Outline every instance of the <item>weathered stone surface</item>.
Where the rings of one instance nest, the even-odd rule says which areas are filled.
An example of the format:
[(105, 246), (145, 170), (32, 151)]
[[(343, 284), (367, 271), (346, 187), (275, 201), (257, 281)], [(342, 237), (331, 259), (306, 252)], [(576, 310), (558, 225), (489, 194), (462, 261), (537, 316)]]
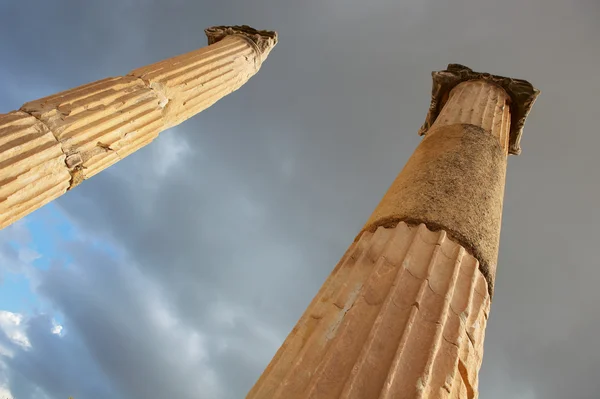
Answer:
[(389, 227), (402, 220), (414, 223), (425, 223), (431, 228), (445, 230), (479, 259), (481, 270), (488, 280), (489, 289), (492, 294), (498, 254), (510, 124), (508, 97), (502, 88), (486, 82), (471, 81), (456, 86), (440, 115), (381, 201), (364, 227), (367, 231), (373, 231), (379, 226)]
[(105, 79), (24, 104), (21, 110), (33, 115), (47, 126), (60, 143), (67, 157), (67, 165), (72, 172), (81, 171), (83, 179), (88, 179), (132, 152), (152, 141), (164, 128), (160, 98), (142, 80), (132, 77), (118, 77)]
[(241, 35), (234, 35), (225, 37), (207, 47), (185, 54), (145, 67), (134, 70), (129, 74), (143, 80), (157, 93), (164, 99), (164, 122), (168, 128), (178, 124), (207, 108), (226, 95), (238, 89), (252, 77), (258, 70), (262, 62), (262, 54), (253, 43)]
[(448, 70), (435, 74), (431, 108), (421, 134), (427, 134), (348, 251), (333, 271), (249, 394), (247, 399), (280, 398), (340, 398), (473, 399), (478, 396), (478, 373), (482, 360), (485, 328), (489, 312), (497, 259), (507, 157), (509, 152), (516, 153), (523, 123), (538, 92), (528, 82), (477, 73), (458, 65), (450, 65)]
[(15, 111), (0, 116), (0, 228), (7, 226), (25, 215), (65, 193), (69, 185), (71, 176), (65, 164), (65, 156), (59, 143), (46, 126), (33, 117), (23, 112)]
[(490, 298), (485, 279), (478, 269), (478, 261), (442, 231), (432, 232), (425, 225), (411, 226), (401, 222), (392, 228), (379, 227), (374, 233), (365, 231), (347, 251), (249, 394), (247, 399), (278, 398), (294, 399), (306, 398), (473, 398), (477, 388), (477, 373), (481, 364), (485, 326), (489, 312)]
[(449, 64), (445, 71), (432, 72), (433, 83), (431, 104), (425, 122), (419, 131), (419, 135), (424, 135), (434, 123), (445, 104), (451, 90), (460, 83), (468, 81), (483, 81), (503, 88), (511, 99), (510, 103), (511, 113), (511, 128), (509, 136), (509, 153), (517, 155), (521, 152), (520, 143), (524, 124), (529, 113), (540, 92), (527, 81), (494, 75), (487, 73), (476, 72), (465, 66), (458, 64)]
[(509, 155), (511, 118), (510, 109), (510, 97), (501, 87), (481, 81), (470, 81), (461, 83), (454, 87), (450, 93), (448, 99), (431, 128), (432, 129), (457, 124), (468, 124), (480, 127), (497, 138), (500, 144)]
[(241, 26), (217, 26), (206, 29), (205, 32), (208, 38), (209, 45), (217, 42), (228, 36), (239, 36), (249, 41), (257, 48), (257, 52), (260, 56), (261, 63), (268, 55), (278, 42), (278, 36), (275, 31), (257, 30), (246, 25)]
[(267, 31), (258, 31), (246, 26), (208, 28), (206, 32), (210, 46), (138, 69), (123, 77), (108, 78), (27, 103), (19, 111), (0, 116), (0, 184), (0, 228), (5, 227), (103, 170), (128, 155), (151, 142), (161, 131), (178, 124), (207, 108), (224, 96), (238, 89), (259, 70), (260, 66), (277, 42), (277, 33)]

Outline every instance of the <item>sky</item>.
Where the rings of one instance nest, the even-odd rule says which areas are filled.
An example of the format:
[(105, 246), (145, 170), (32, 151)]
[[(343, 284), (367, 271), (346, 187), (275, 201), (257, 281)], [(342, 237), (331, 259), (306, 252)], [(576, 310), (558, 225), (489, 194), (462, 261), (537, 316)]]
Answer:
[(525, 125), (521, 155), (509, 159), (498, 269), (480, 376), (481, 399), (597, 399), (599, 394), (600, 270), (596, 245), (600, 215), (597, 105), (600, 26), (600, 4), (595, 0), (461, 0), (457, 1), (223, 0), (106, 0), (99, 2), (75, 0), (0, 0), (0, 113), (19, 108), (24, 102), (109, 76), (120, 76), (135, 68), (207, 45), (203, 30), (209, 26), (242, 24), (278, 31), (281, 40), (257, 74), (246, 85), (197, 116), (165, 132), (151, 144), (0, 232), (0, 396), (19, 399), (244, 398), (419, 142), (417, 132), (430, 105), (431, 71), (444, 69), (448, 63), (461, 63), (476, 70), (530, 80), (542, 92)]

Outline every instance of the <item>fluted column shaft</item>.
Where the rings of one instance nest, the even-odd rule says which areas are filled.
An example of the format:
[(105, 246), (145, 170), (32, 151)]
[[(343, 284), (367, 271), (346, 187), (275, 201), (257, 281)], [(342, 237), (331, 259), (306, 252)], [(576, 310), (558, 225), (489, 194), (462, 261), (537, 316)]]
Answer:
[(425, 225), (411, 226), (401, 222), (394, 228), (379, 227), (374, 233), (365, 231), (347, 251), (247, 397), (248, 399), (267, 398), (279, 399), (316, 398), (471, 398), (465, 394), (477, 390), (477, 371), (481, 365), (483, 337), (490, 303), (486, 280), (478, 269), (478, 262), (443, 231), (432, 232)]
[(510, 127), (510, 97), (502, 87), (481, 80), (477, 81), (469, 81), (458, 84), (450, 93), (449, 98), (433, 125), (432, 128), (457, 124), (468, 124), (477, 126), (492, 134), (498, 141), (508, 156)]
[(482, 270), (492, 291), (498, 253), (508, 149), (507, 140), (510, 129), (510, 98), (504, 89), (492, 83), (481, 81), (468, 81), (459, 84), (449, 93), (449, 97), (436, 120), (368, 220), (365, 229), (372, 231), (379, 226), (395, 225), (400, 220), (416, 223), (422, 222), (435, 229), (443, 228), (480, 260)]
[(224, 96), (238, 89), (255, 74), (277, 41), (275, 32), (259, 31), (243, 26), (239, 27), (214, 27), (206, 30), (209, 46), (135, 70), (123, 77), (108, 78), (24, 104), (21, 109), (0, 116), (0, 228), (5, 227), (62, 194), (152, 141), (162, 131), (178, 124), (207, 108)]
[(403, 399), (425, 398), (472, 399), (478, 396), (478, 372), (482, 362), (484, 334), (489, 312), (500, 222), (511, 123), (510, 96), (504, 88), (488, 81), (464, 79), (449, 89), (441, 109), (437, 109), (437, 96), (432, 102), (432, 109), (438, 118), (428, 118), (427, 135), (390, 188), (357, 238), (344, 255), (248, 395), (247, 399), (298, 399), (302, 398)]

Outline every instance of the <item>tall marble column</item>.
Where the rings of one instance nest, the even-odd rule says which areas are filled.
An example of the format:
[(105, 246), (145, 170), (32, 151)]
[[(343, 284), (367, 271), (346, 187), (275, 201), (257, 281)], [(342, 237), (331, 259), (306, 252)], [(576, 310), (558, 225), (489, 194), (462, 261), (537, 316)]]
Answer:
[(507, 155), (520, 153), (519, 142), (524, 121), (539, 92), (525, 81), (478, 73), (454, 63), (447, 70), (433, 73), (434, 84), (431, 106), (425, 123), (420, 132), (425, 137), (353, 243), (342, 258), (248, 395), (247, 399), (352, 398), (356, 399), (477, 398), (478, 371), (482, 360), (485, 328), (490, 308), (498, 251)]
[(277, 41), (277, 33), (269, 31), (258, 31), (247, 26), (219, 27), (205, 29), (209, 46), (138, 69), (125, 76), (104, 79), (24, 104), (19, 110), (0, 115), (0, 228), (3, 228), (47, 203), (152, 141), (162, 131), (178, 124), (207, 108), (223, 97), (239, 88), (258, 71)]

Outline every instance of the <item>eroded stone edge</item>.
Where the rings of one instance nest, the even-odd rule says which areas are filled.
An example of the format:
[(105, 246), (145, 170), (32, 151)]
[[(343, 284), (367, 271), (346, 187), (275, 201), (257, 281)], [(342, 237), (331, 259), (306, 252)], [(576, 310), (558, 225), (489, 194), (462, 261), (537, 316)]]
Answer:
[(247, 25), (242, 25), (240, 26), (213, 26), (204, 30), (208, 40), (208, 45), (216, 43), (228, 36), (238, 36), (243, 38), (249, 42), (256, 50), (259, 60), (259, 67), (278, 42), (278, 35), (276, 31), (262, 30), (257, 30)]
[(525, 122), (540, 92), (532, 84), (525, 80), (511, 78), (480, 72), (476, 72), (465, 66), (458, 64), (449, 64), (446, 70), (432, 72), (433, 83), (431, 101), (426, 119), (419, 131), (419, 135), (425, 135), (432, 126), (442, 109), (451, 90), (460, 83), (471, 80), (482, 80), (502, 87), (511, 98), (511, 124), (509, 142), (509, 153), (515, 155), (521, 154), (520, 143)]
[[(64, 162), (66, 168), (71, 176), (69, 183), (68, 191), (82, 183), (85, 179), (83, 161), (79, 152), (67, 151), (63, 146), (63, 144), (56, 134), (45, 121), (42, 117), (36, 115), (32, 112), (25, 109), (23, 105), (19, 110), (20, 111), (34, 118), (45, 127), (52, 135), (59, 145), (62, 152), (65, 156)], [(114, 78), (134, 78), (143, 84), (144, 87), (150, 91), (151, 95), (154, 95), (157, 101), (159, 108), (164, 108), (169, 99), (165, 102), (165, 94), (145, 80), (136, 76), (128, 75), (126, 76), (119, 76)], [(98, 145), (108, 151), (113, 151), (120, 161), (122, 159), (118, 153), (107, 146), (103, 146), (100, 142)]]

